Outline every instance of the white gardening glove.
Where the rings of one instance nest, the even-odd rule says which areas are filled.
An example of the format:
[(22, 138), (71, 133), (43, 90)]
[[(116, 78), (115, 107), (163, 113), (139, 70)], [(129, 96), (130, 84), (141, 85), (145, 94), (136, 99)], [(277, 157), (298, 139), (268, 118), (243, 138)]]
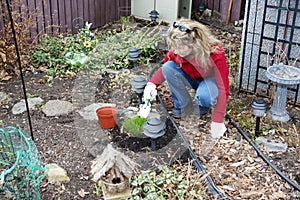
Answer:
[(145, 89), (144, 90), (144, 98), (145, 102), (146, 100), (150, 100), (151, 101), (155, 99), (157, 94), (156, 85), (154, 83), (148, 82), (146, 85)]
[(212, 137), (214, 138), (218, 138), (222, 137), (226, 130), (227, 130), (224, 123), (211, 122), (211, 127), (210, 132)]
[(151, 104), (149, 103), (147, 104), (140, 104), (138, 113), (136, 114), (139, 116), (145, 118), (147, 118), (151, 110)]

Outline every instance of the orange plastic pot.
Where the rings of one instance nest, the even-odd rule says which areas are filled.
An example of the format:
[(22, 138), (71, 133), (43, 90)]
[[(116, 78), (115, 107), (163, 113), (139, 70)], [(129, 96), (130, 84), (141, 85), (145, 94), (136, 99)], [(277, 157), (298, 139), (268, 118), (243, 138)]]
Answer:
[(98, 108), (96, 111), (96, 112), (100, 126), (105, 129), (114, 128), (116, 125), (116, 116), (118, 112), (117, 108), (112, 106), (103, 106), (105, 107)]

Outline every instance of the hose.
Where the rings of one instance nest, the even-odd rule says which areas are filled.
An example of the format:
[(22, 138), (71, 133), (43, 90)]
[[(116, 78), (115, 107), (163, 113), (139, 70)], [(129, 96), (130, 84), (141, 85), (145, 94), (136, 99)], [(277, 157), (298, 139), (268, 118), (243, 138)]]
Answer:
[[(198, 158), (193, 151), (190, 146), (189, 143), (186, 138), (181, 132), (175, 122), (170, 115), (167, 110), (162, 100), (158, 94), (157, 97), (165, 112), (167, 116), (170, 120), (175, 128), (177, 132), (177, 133), (182, 139), (189, 152), (191, 157), (193, 160), (193, 165), (197, 168), (199, 172), (201, 172), (205, 171), (205, 169), (201, 164)], [(206, 176), (205, 180), (208, 184), (208, 190), (213, 196), (218, 195), (219, 199), (228, 199), (214, 184), (210, 176)]]
[(233, 122), (231, 117), (230, 117), (227, 113), (225, 117), (229, 122), (229, 123), (233, 125), (238, 131), (252, 146), (256, 151), (261, 158), (270, 166), (274, 169), (279, 176), (280, 176), (287, 182), (297, 190), (300, 191), (300, 186), (295, 183), (290, 179), (286, 176), (285, 176), (283, 172), (282, 172), (266, 157), (262, 151), (260, 151), (259, 147), (253, 143), (249, 137), (247, 135), (237, 124)]

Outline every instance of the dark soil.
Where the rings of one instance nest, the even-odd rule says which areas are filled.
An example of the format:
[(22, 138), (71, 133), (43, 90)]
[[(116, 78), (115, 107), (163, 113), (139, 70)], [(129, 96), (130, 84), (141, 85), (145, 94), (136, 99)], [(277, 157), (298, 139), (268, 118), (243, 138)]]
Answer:
[[(67, 170), (70, 182), (57, 186), (49, 184), (45, 178), (41, 184), (41, 199), (99, 199), (103, 197), (94, 195), (95, 187), (90, 172), (91, 162), (103, 149), (101, 139), (90, 142), (86, 136), (91, 133), (99, 134), (99, 124), (89, 122), (79, 119), (78, 108), (67, 116), (47, 117), (42, 113), (40, 108), (34, 108), (30, 112), (34, 140), (44, 163), (55, 163)], [(232, 125), (227, 124), (228, 131), (225, 136), (212, 151), (209, 157), (203, 158), (199, 157), (209, 172), (216, 185), (231, 199), (293, 199), (300, 198), (294, 189), (285, 182), (269, 167), (263, 162), (251, 147), (241, 137)], [(287, 123), (272, 123), (267, 119), (262, 119), (262, 129), (268, 125), (277, 134), (269, 133), (265, 136), (281, 138), (289, 144), (289, 150), (285, 153), (271, 153), (264, 151), (278, 167), (298, 184), (300, 180), (300, 151), (299, 126), (300, 128), (299, 109), (289, 105), (288, 110), (292, 119)], [(166, 154), (167, 159), (157, 163), (172, 164), (175, 158), (179, 160), (180, 156), (175, 155), (174, 151), (169, 151), (164, 149), (176, 135), (176, 131), (170, 120), (166, 120), (167, 127), (165, 136), (157, 141), (157, 153), (151, 151), (151, 140), (147, 138), (133, 137), (124, 132), (120, 131), (120, 126), (103, 132), (111, 139), (103, 142), (112, 142), (116, 147), (126, 152), (132, 157), (136, 156), (137, 162), (150, 161), (152, 157), (157, 159), (157, 154)], [(69, 101), (75, 104), (79, 102), (73, 87), (84, 83), (77, 84), (75, 79), (55, 77), (51, 87), (44, 84), (43, 78), (45, 74), (41, 72), (25, 72), (26, 93), (37, 94), (43, 98), (44, 102), (56, 99)], [(94, 98), (92, 102), (113, 102), (122, 107), (137, 106), (137, 97), (130, 89), (128, 82), (121, 87), (117, 84), (111, 89), (113, 75), (96, 76), (92, 81), (91, 87), (96, 92), (88, 94)], [(29, 122), (26, 112), (18, 115), (13, 115), (11, 111), (13, 105), (23, 99), (22, 84), (19, 77), (15, 77), (7, 81), (0, 81), (0, 87), (1, 91), (9, 94), (9, 100), (1, 104), (0, 113), (4, 126), (15, 126), (30, 135)], [(209, 116), (193, 121), (175, 121), (182, 129), (189, 139), (192, 134), (193, 140), (189, 140), (193, 149), (197, 153), (202, 141), (198, 140), (208, 128)], [(254, 96), (233, 92), (230, 102), (231, 108), (229, 113), (237, 123), (244, 116), (252, 116), (249, 106)], [(229, 40), (236, 43), (231, 49), (239, 51), (240, 40), (241, 36), (239, 34), (230, 38), (228, 33), (215, 29), (223, 41)], [(166, 86), (159, 87), (159, 93), (164, 102), (169, 111), (172, 106), (169, 92)], [(253, 134), (254, 120), (250, 129), (243, 128), (249, 135)], [(231, 79), (236, 79), (237, 69), (231, 71)], [(182, 147), (182, 142), (178, 138), (179, 145), (171, 145), (179, 149)], [(244, 165), (231, 165), (243, 161)], [(89, 101), (83, 101), (88, 105)], [(163, 112), (161, 107), (157, 109)], [(187, 149), (183, 149), (180, 155)], [(249, 171), (251, 167), (255, 171)], [(116, 97), (119, 101), (115, 102)], [(192, 130), (193, 126), (197, 128)]]

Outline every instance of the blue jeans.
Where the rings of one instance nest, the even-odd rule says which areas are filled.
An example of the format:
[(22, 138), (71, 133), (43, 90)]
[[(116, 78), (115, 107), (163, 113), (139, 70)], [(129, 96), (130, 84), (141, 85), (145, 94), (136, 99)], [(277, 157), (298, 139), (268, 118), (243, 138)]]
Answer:
[(174, 107), (182, 110), (189, 109), (194, 104), (188, 91), (188, 87), (196, 90), (195, 99), (195, 103), (200, 107), (210, 107), (216, 104), (217, 99), (218, 95), (218, 89), (215, 78), (211, 77), (207, 78), (200, 82), (190, 77), (184, 72), (182, 70), (174, 61), (167, 61), (162, 67), (163, 75), (169, 86), (174, 103)]

